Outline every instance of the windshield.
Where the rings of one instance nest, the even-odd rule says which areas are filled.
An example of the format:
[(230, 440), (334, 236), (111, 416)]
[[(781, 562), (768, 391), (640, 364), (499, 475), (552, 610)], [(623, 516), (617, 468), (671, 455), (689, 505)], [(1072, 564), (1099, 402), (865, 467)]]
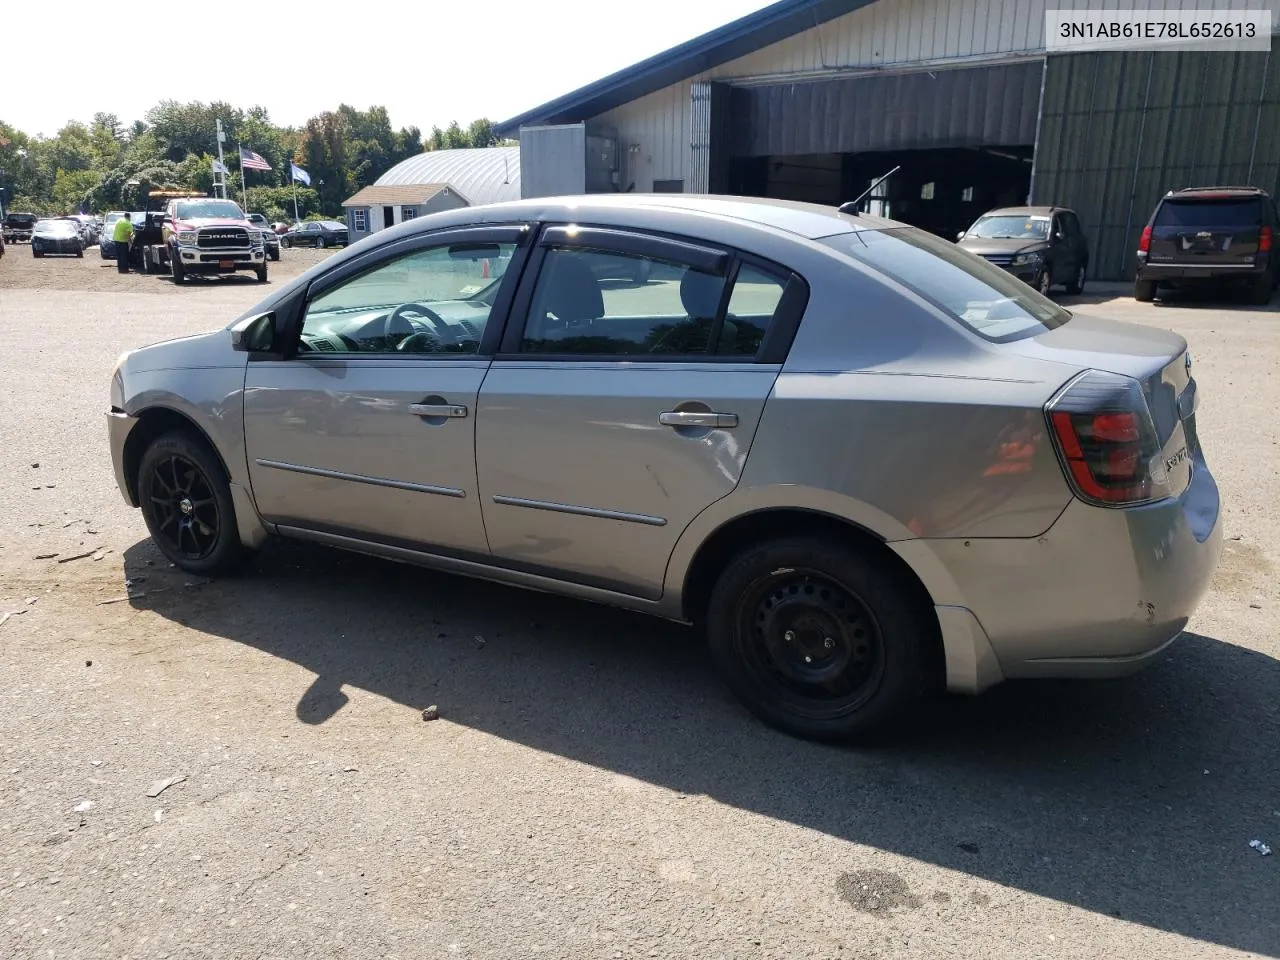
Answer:
[(966, 236), (989, 239), (1047, 239), (1049, 231), (1050, 218), (1039, 216), (1019, 216), (999, 215), (980, 218), (967, 232)]
[(334, 221), (320, 221), (321, 225), (330, 229), (346, 229), (346, 224)]
[(124, 216), (123, 212), (111, 212), (105, 215), (104, 225), (111, 225)]
[(263, 214), (247, 214), (246, 219), (255, 224), (265, 224), (268, 222)]
[(1156, 226), (1195, 227), (1228, 226), (1256, 226), (1262, 222), (1262, 204), (1260, 200), (1251, 198), (1244, 199), (1199, 198), (1168, 200), (1162, 204), (1155, 220)]
[(914, 228), (903, 227), (876, 231), (864, 231), (827, 237), (821, 241), (907, 287), (986, 339), (1001, 342), (1034, 335), (1067, 323), (1071, 314), (1018, 279), (952, 243)]
[(35, 230), (42, 233), (55, 234), (67, 234), (78, 233), (78, 225), (74, 222), (63, 220), (44, 220), (36, 223)]
[(232, 201), (222, 200), (179, 201), (176, 208), (176, 214), (179, 219), (243, 219), (243, 215), (238, 205)]

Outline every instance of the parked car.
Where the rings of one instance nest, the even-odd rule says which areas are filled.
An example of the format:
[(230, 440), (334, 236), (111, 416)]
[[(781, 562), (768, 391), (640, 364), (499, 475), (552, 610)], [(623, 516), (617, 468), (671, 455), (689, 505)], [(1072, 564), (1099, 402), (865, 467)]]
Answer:
[(83, 220), (76, 216), (68, 215), (69, 216), (58, 217), (54, 219), (71, 223), (75, 226), (80, 236), (83, 248), (87, 248), (92, 245), (92, 233), (90, 228)]
[(1060, 206), (1002, 208), (986, 212), (956, 238), (960, 247), (985, 259), (1018, 277), (1047, 296), (1055, 285), (1063, 285), (1069, 294), (1079, 294), (1084, 288), (1089, 261), (1088, 243), (1075, 212)]
[(277, 222), (271, 223), (271, 228), (278, 236), (288, 232), (290, 226), (287, 222)]
[(110, 211), (105, 215), (100, 232), (99, 245), (101, 259), (112, 260), (116, 255), (113, 237), (113, 230), (116, 222), (129, 214), (124, 211)]
[(306, 247), (325, 248), (333, 246), (346, 246), (348, 242), (348, 230), (346, 224), (336, 221), (306, 221), (296, 225), (281, 237), (281, 244), (286, 247)]
[(85, 227), (86, 245), (90, 246), (99, 242), (100, 232), (100, 224), (97, 218), (91, 215), (85, 214), (72, 215), (79, 222)]
[(1268, 304), (1280, 280), (1280, 270), (1274, 249), (1280, 225), (1274, 200), (1266, 191), (1253, 187), (1199, 187), (1170, 191), (1159, 201), (1141, 235), (1138, 246), (1134, 298), (1145, 303), (1154, 299), (1160, 287), (1181, 288), (1224, 283), (1242, 287), (1253, 304)]
[(35, 225), (38, 219), (35, 214), (22, 212), (8, 212), (0, 223), (0, 236), (8, 243), (29, 242)]
[(83, 257), (84, 245), (82, 229), (76, 221), (67, 219), (43, 219), (36, 222), (31, 235), (31, 248), (34, 257), (39, 258), (49, 254), (72, 254), (78, 257)]
[[(939, 686), (975, 693), (1008, 677), (1119, 676), (1153, 660), (1183, 629), (1212, 577), (1222, 545), (1219, 496), (1195, 429), (1197, 390), (1185, 339), (1170, 331), (1078, 316), (949, 241), (892, 221), (811, 205), (751, 199), (629, 195), (504, 203), (432, 214), (323, 261), (222, 329), (125, 353), (110, 380), (109, 434), (117, 483), (167, 558), (193, 575), (227, 573), (273, 533), (699, 623), (732, 690), (763, 719), (796, 735), (839, 740), (893, 724)], [(643, 287), (602, 283), (592, 268), (599, 258), (628, 257), (663, 265)], [(484, 283), (485, 262), (511, 265)]]
[(264, 215), (257, 213), (248, 213), (245, 218), (255, 226), (259, 228), (262, 234), (265, 250), (270, 260), (277, 262), (280, 258), (280, 243), (279, 238)]

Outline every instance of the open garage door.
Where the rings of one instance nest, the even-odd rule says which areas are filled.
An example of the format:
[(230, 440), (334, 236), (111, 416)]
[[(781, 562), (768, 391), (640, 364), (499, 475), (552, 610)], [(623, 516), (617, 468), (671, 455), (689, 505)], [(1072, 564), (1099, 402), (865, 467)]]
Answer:
[(1043, 68), (1042, 60), (1021, 63), (881, 76), (830, 79), (734, 88), (729, 106), (733, 117), (727, 192), (838, 205), (862, 193), (875, 178), (897, 165), (903, 168), (879, 190), (867, 208), (952, 238), (979, 214), (996, 205), (1025, 203), (1029, 191)]

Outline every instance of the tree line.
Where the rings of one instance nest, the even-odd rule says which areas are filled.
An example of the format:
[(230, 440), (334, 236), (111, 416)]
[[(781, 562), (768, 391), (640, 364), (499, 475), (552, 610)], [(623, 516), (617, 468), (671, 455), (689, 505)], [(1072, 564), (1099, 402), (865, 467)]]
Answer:
[(45, 215), (145, 208), (147, 192), (153, 189), (188, 189), (207, 193), (213, 191), (217, 120), (221, 120), (226, 139), (223, 145), (229, 194), (240, 200), (239, 145), (264, 157), (272, 171), (246, 170), (247, 207), (272, 219), (292, 219), (294, 195), (289, 166), (291, 161), (306, 171), (312, 181), (309, 187), (298, 183), (297, 198), (300, 216), (341, 216), (343, 200), (403, 160), (427, 150), (495, 146), (500, 142), (490, 121), (481, 118), (464, 127), (454, 121), (445, 130), (435, 126), (425, 138), (417, 126), (393, 129), (386, 108), (377, 105), (363, 111), (344, 104), (310, 118), (302, 127), (276, 126), (261, 105), (245, 110), (223, 102), (185, 104), (166, 99), (148, 111), (144, 119), (125, 126), (115, 114), (97, 112), (89, 123), (71, 121), (50, 137), (29, 135), (0, 120), (0, 201), (6, 211), (27, 211)]

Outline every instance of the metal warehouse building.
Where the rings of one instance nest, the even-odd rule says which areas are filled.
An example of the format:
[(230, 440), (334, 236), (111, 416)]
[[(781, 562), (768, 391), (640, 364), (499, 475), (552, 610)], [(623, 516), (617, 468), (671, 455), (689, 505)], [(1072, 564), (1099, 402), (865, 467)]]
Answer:
[[(1090, 275), (1104, 280), (1130, 277), (1137, 236), (1161, 193), (1179, 186), (1252, 183), (1275, 193), (1280, 185), (1280, 66), (1268, 52), (1136, 52), (1045, 54), (1045, 10), (1102, 6), (1063, 0), (784, 0), (498, 125), (500, 135), (519, 137), (523, 196), (619, 191), (746, 194), (837, 204), (861, 194), (878, 175), (902, 165), (869, 201), (870, 209), (951, 237), (992, 206), (1027, 202), (1070, 206), (1078, 212), (1093, 249)], [(1164, 9), (1239, 9), (1260, 4), (1171, 1)], [(1280, 0), (1266, 0), (1274, 21), (1280, 21)]]

